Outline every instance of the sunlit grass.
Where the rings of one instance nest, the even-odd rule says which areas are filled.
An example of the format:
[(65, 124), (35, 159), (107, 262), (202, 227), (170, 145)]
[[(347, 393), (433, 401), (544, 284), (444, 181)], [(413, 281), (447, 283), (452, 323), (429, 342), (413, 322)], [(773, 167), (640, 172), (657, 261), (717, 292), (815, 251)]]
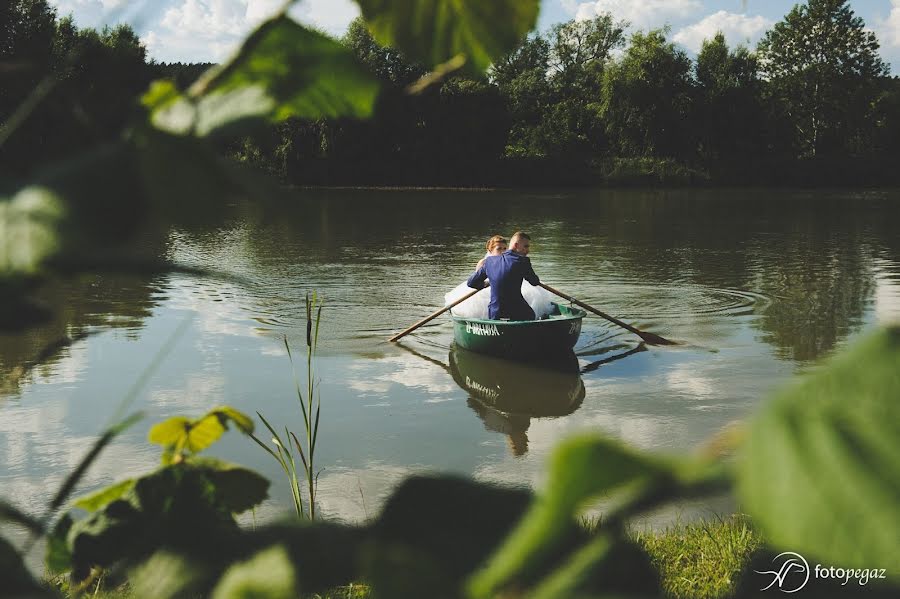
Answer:
[(635, 533), (635, 539), (649, 554), (652, 562), (660, 573), (662, 587), (667, 597), (678, 599), (712, 599), (732, 596), (735, 591), (738, 577), (752, 554), (761, 544), (760, 536), (753, 530), (747, 518), (739, 514), (691, 524), (676, 524), (663, 531), (644, 531)]

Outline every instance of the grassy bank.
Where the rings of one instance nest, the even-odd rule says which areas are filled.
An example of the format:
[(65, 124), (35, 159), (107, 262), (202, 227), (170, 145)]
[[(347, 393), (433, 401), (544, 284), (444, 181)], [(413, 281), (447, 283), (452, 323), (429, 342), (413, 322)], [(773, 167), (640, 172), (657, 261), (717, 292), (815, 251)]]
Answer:
[(654, 565), (660, 573), (662, 586), (666, 596), (675, 599), (699, 599), (728, 597), (734, 593), (738, 577), (755, 549), (761, 545), (761, 539), (751, 528), (746, 519), (736, 516), (690, 524), (679, 524), (661, 532), (641, 532), (636, 534), (636, 540), (649, 554)]
[[(665, 596), (674, 599), (713, 599), (729, 597), (734, 593), (738, 577), (754, 550), (760, 546), (761, 540), (743, 517), (734, 516), (689, 524), (677, 524), (663, 531), (634, 531), (634, 539), (647, 551), (660, 574)], [(308, 599), (368, 599), (371, 595), (368, 587), (360, 584), (334, 589), (327, 593), (308, 596)], [(95, 587), (86, 592), (88, 596), (110, 599), (136, 599), (135, 595), (126, 588), (95, 592)], [(65, 587), (60, 587), (64, 594), (70, 596)]]

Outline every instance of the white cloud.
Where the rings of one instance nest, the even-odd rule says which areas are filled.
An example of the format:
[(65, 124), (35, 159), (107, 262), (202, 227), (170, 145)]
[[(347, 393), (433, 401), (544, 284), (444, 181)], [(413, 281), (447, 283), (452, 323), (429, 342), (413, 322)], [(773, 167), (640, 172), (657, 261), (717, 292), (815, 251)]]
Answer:
[(895, 47), (900, 47), (900, 0), (891, 0), (892, 9), (888, 17), (880, 23), (878, 28), (880, 35), (880, 42), (886, 46)]
[(359, 15), (358, 6), (350, 0), (307, 0), (300, 3), (298, 7), (292, 14), (302, 21), (325, 30), (334, 35), (342, 35), (351, 21)]
[[(164, 11), (162, 17), (142, 38), (151, 56), (161, 61), (220, 61), (228, 57), (254, 27), (277, 12), (284, 4), (283, 0), (177, 0)], [(299, 4), (291, 11), (291, 15), (299, 21), (312, 25), (334, 35), (342, 34), (351, 20), (358, 15), (358, 8), (349, 0), (308, 0)], [(100, 2), (101, 0), (66, 0), (70, 2), (88, 1)], [(115, 2), (120, 0), (102, 0), (108, 2)]]
[(683, 28), (674, 35), (673, 40), (696, 52), (701, 49), (703, 40), (712, 38), (717, 32), (721, 31), (729, 43), (751, 43), (756, 41), (762, 34), (766, 30), (773, 25), (772, 21), (760, 15), (751, 16), (723, 11), (719, 11), (704, 18), (698, 22)]
[(596, 14), (609, 13), (618, 19), (626, 19), (635, 29), (639, 29), (664, 25), (667, 19), (687, 17), (703, 7), (700, 0), (595, 0), (597, 1), (578, 4), (576, 15), (576, 19), (581, 20), (593, 18)]

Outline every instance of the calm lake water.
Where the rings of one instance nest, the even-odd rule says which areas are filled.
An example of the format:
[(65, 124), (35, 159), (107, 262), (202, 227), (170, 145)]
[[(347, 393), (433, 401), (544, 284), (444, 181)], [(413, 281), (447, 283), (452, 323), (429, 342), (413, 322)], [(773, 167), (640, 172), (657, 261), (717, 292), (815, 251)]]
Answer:
[[(578, 431), (600, 431), (647, 450), (688, 452), (730, 422), (747, 417), (773, 391), (877, 324), (900, 319), (900, 192), (866, 191), (809, 192), (704, 190), (671, 192), (303, 191), (294, 202), (260, 202), (223, 206), (221, 213), (190, 225), (147, 233), (143, 251), (188, 265), (214, 269), (238, 278), (207, 278), (178, 274), (143, 279), (108, 275), (71, 280), (44, 290), (45, 301), (61, 309), (55, 322), (25, 335), (0, 337), (0, 495), (35, 513), (81, 457), (159, 350), (173, 342), (162, 364), (130, 406), (148, 417), (109, 447), (81, 485), (84, 492), (155, 467), (160, 452), (145, 441), (150, 424), (174, 414), (197, 415), (223, 403), (302, 429), (283, 337), (305, 355), (305, 294), (316, 289), (325, 299), (317, 369), (323, 405), (318, 460), (321, 509), (331, 517), (355, 522), (373, 514), (394, 485), (413, 472), (455, 473), (486, 481), (540, 488), (548, 455), (558, 441)], [(684, 343), (680, 347), (644, 348), (636, 337), (596, 317), (587, 318), (576, 350), (580, 374), (548, 372), (454, 351), (449, 318), (443, 316), (395, 346), (385, 339), (443, 304), (443, 295), (469, 275), (488, 235), (524, 229), (533, 234), (532, 262), (543, 281), (638, 326)], [(256, 516), (263, 519), (290, 509), (289, 492), (275, 463), (249, 440), (232, 431), (212, 453), (262, 471), (273, 481), (270, 500)], [(31, 366), (42, 350), (63, 336), (84, 337), (40, 365)]]

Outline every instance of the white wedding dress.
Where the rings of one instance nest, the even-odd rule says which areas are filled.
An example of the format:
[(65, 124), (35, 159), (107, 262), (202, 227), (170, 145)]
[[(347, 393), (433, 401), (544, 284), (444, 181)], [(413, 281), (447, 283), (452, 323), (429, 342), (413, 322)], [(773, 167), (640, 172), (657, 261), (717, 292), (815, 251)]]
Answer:
[[(490, 300), (490, 291), (488, 287), (477, 293), (472, 297), (451, 309), (452, 315), (467, 318), (488, 319), (488, 307)], [(541, 319), (552, 312), (553, 308), (551, 304), (553, 296), (542, 287), (532, 286), (528, 281), (523, 281), (521, 290), (524, 298), (534, 311), (537, 319)], [(445, 307), (473, 290), (463, 282), (445, 295)]]

